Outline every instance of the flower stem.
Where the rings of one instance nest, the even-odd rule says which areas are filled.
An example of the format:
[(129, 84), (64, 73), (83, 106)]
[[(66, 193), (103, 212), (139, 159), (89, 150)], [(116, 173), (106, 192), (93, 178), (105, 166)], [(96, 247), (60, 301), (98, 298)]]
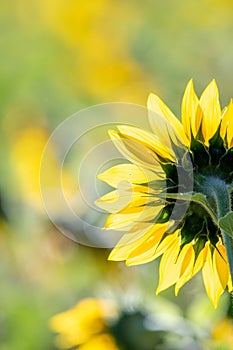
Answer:
[[(208, 180), (208, 187), (209, 191), (211, 191), (210, 195), (214, 198), (217, 208), (217, 214), (219, 219), (224, 216), (229, 212), (231, 211), (231, 197), (229, 192), (224, 181), (220, 179), (212, 177), (211, 176)], [(233, 283), (233, 239), (223, 230), (221, 230), (223, 237), (224, 244), (226, 248), (227, 255), (229, 264), (231, 277)]]

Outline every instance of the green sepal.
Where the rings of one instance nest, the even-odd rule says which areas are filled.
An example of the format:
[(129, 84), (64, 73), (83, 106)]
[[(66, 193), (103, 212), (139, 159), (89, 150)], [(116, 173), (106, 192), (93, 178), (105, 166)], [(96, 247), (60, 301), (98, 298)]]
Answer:
[[(193, 140), (194, 138), (195, 139), (201, 142), (202, 143), (204, 143), (205, 142), (204, 137), (202, 131), (202, 123), (203, 125), (202, 120), (204, 119), (202, 119), (198, 130), (196, 135), (195, 138), (194, 137), (193, 133), (191, 131), (191, 136)], [(201, 113), (203, 114), (203, 112), (201, 109)], [(200, 108), (200, 105), (197, 107)]]
[(171, 215), (173, 210), (174, 204), (168, 204), (162, 209), (156, 217), (149, 221), (151, 223), (165, 223), (169, 221)]
[(167, 237), (167, 235), (173, 234), (179, 229), (183, 226), (183, 222), (181, 221), (175, 221), (166, 231), (165, 233)]
[(166, 175), (166, 178), (173, 182), (173, 183), (177, 184), (178, 182), (178, 178), (176, 166), (174, 163), (170, 164), (172, 163), (169, 163), (165, 164), (161, 164), (161, 166)]
[(161, 200), (156, 199), (158, 200), (152, 201), (154, 202), (150, 202), (137, 206), (138, 207), (154, 207), (164, 205), (164, 200), (159, 199)]
[(186, 172), (190, 174), (190, 173), (193, 174), (193, 164), (191, 156), (189, 152), (187, 151), (186, 151), (182, 158), (181, 165), (184, 169)]
[(233, 238), (233, 212), (228, 212), (224, 217), (220, 218), (219, 223), (220, 228), (228, 235), (232, 238)]
[(171, 145), (172, 149), (173, 150), (175, 154), (177, 159), (182, 159), (184, 155), (185, 154), (187, 149), (184, 145), (180, 143), (180, 142), (177, 138), (177, 144), (175, 144), (171, 138), (170, 136)]
[(228, 183), (231, 183), (233, 180), (233, 147), (232, 147), (220, 158), (219, 165), (219, 169), (226, 179), (227, 184)]
[(194, 252), (195, 256), (194, 263), (194, 265), (200, 253), (204, 248), (207, 241), (207, 237), (204, 235), (200, 235), (202, 236), (198, 236), (193, 245)]
[(193, 157), (193, 161), (195, 165), (196, 166), (201, 170), (206, 169), (210, 164), (210, 156), (208, 152), (207, 147), (201, 142), (193, 138), (192, 138), (190, 147), (192, 152)]
[(215, 134), (214, 135), (209, 141), (209, 152), (211, 157), (211, 161), (212, 165), (216, 165), (218, 164), (220, 159), (226, 152), (226, 150), (224, 146), (224, 142), (220, 135), (220, 124), (219, 127)]
[(209, 218), (206, 218), (206, 226), (208, 237), (209, 240), (213, 247), (214, 246), (217, 250), (217, 244), (219, 240), (220, 232), (221, 234), (219, 227), (215, 225), (214, 224)]
[(181, 230), (181, 242), (180, 246), (182, 247), (187, 244), (193, 241), (196, 236), (203, 233), (204, 225), (205, 227), (205, 222), (200, 220), (202, 219), (196, 214), (195, 209), (195, 205), (196, 207), (195, 203), (190, 209), (187, 214), (185, 218), (185, 222)]
[[(146, 183), (142, 183), (141, 185), (148, 186), (154, 190), (162, 190), (160, 189), (166, 190), (166, 189), (167, 186), (172, 187), (176, 186), (175, 182), (170, 179), (166, 179), (162, 180), (154, 180)], [(165, 183), (166, 185), (166, 187), (165, 188)]]
[(208, 204), (206, 198), (206, 196), (201, 193), (198, 193), (189, 192), (185, 193), (160, 193), (156, 194), (156, 197), (159, 197), (167, 199), (171, 199), (182, 200), (191, 202), (192, 201), (199, 204), (203, 207), (205, 208), (205, 209), (211, 217), (213, 221), (217, 226), (218, 224), (218, 220), (216, 215), (212, 209)]
[(158, 190), (162, 188), (163, 190), (164, 186), (165, 182), (166, 184), (166, 179), (162, 180), (164, 179), (160, 180), (155, 180), (144, 183), (143, 183), (140, 185), (149, 186), (151, 188), (156, 189), (154, 190)]
[(158, 245), (159, 248), (159, 246), (166, 237), (168, 237), (168, 236), (173, 234), (182, 227), (183, 223), (181, 222), (173, 222), (175, 223), (171, 225), (164, 233)]

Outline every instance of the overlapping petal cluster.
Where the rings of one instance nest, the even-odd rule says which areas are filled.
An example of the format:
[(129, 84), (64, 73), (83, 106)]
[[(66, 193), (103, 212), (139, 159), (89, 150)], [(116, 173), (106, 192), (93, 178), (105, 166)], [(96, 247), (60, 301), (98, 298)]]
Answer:
[(221, 181), (227, 186), (231, 186), (233, 181), (233, 101), (221, 111), (217, 86), (214, 79), (206, 88), (199, 99), (195, 93), (192, 80), (188, 83), (182, 100), (182, 122), (177, 118), (158, 96), (150, 94), (148, 101), (149, 119), (152, 133), (133, 126), (123, 125), (119, 126), (117, 131), (113, 130), (109, 131), (110, 136), (115, 145), (126, 159), (126, 163), (114, 166), (98, 176), (103, 181), (112, 186), (114, 190), (95, 201), (98, 206), (110, 213), (107, 219), (105, 228), (119, 230), (126, 232), (112, 251), (108, 259), (117, 261), (125, 260), (127, 265), (136, 265), (151, 261), (162, 255), (160, 266), (160, 276), (157, 293), (175, 284), (176, 295), (182, 286), (201, 270), (205, 287), (208, 295), (216, 308), (220, 296), (227, 286), (231, 291), (232, 285), (226, 251), (221, 231), (211, 217), (208, 211), (199, 203), (193, 201), (191, 196), (189, 201), (178, 200), (177, 196), (199, 193), (203, 194), (211, 210), (216, 213), (216, 209), (208, 180), (215, 177)]

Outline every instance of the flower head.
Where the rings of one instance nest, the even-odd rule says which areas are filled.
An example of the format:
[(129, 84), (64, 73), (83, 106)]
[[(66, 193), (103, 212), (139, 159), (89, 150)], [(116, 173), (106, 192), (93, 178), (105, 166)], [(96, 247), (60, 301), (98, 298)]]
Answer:
[(57, 341), (57, 345), (62, 349), (66, 349), (75, 347), (81, 350), (87, 350), (91, 349), (102, 350), (106, 349), (113, 350), (118, 350), (113, 337), (109, 334), (106, 320), (116, 315), (116, 309), (112, 302), (104, 301), (96, 299), (82, 299), (75, 307), (62, 313), (56, 315), (51, 319), (50, 324), (52, 329), (59, 334)]
[(199, 100), (195, 92), (192, 80), (187, 84), (182, 103), (182, 123), (158, 97), (151, 93), (148, 100), (149, 119), (152, 132), (128, 125), (119, 125), (117, 131), (109, 130), (111, 139), (128, 162), (113, 167), (99, 175), (99, 179), (109, 184), (115, 189), (96, 201), (97, 205), (110, 213), (104, 228), (126, 231), (111, 253), (109, 259), (117, 261), (125, 260), (127, 265), (136, 265), (151, 261), (162, 255), (160, 266), (160, 276), (157, 294), (174, 284), (176, 295), (182, 286), (201, 270), (206, 290), (215, 307), (226, 286), (231, 290), (232, 284), (224, 239), (217, 220), (226, 214), (223, 209), (224, 204), (223, 199), (227, 198), (228, 209), (231, 210), (229, 200), (233, 182), (233, 101), (221, 111), (217, 86), (214, 80), (206, 87)]

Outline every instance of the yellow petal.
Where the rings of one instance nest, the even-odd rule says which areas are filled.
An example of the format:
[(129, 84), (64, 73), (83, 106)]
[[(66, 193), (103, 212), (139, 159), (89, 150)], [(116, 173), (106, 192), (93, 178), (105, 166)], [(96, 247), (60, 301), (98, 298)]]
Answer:
[(109, 192), (94, 202), (96, 205), (102, 209), (107, 211), (111, 213), (116, 213), (124, 210), (124, 213), (131, 211), (131, 212), (135, 211), (140, 211), (142, 210), (141, 206), (148, 204), (152, 202), (156, 202), (155, 198), (149, 195), (149, 188), (145, 186), (131, 186), (127, 183), (122, 182), (121, 187), (114, 191)]
[(193, 82), (194, 81), (190, 80), (185, 90), (182, 102), (182, 123), (186, 134), (190, 142), (191, 140), (191, 130), (195, 138), (197, 133), (196, 124), (197, 109), (198, 107), (199, 101), (196, 95), (194, 89)]
[(216, 268), (216, 263), (213, 261), (214, 257), (212, 258), (210, 247), (209, 247), (206, 258), (206, 261), (203, 267), (202, 271), (203, 279), (207, 294), (212, 302), (215, 308), (216, 308), (220, 297), (224, 290), (220, 281), (218, 272)]
[(220, 134), (223, 139), (225, 139), (226, 137), (228, 148), (231, 148), (233, 145), (233, 101), (232, 98), (228, 106), (224, 109), (223, 116), (221, 124)]
[(108, 258), (108, 260), (119, 261), (126, 260), (130, 254), (136, 247), (140, 246), (143, 242), (147, 240), (154, 231), (157, 224), (145, 223), (140, 223), (133, 226), (129, 233), (124, 234), (117, 244), (111, 252)]
[(70, 348), (81, 344), (89, 340), (93, 336), (98, 333), (103, 331), (104, 327), (105, 329), (104, 317), (109, 317), (109, 311), (114, 308), (107, 301), (103, 301), (95, 299), (88, 298), (82, 300), (74, 307), (66, 311), (56, 315), (50, 320), (50, 325), (52, 329), (56, 332), (60, 333), (58, 340), (59, 344), (61, 348)]
[(134, 249), (132, 250), (127, 259), (126, 264), (128, 266), (141, 264), (149, 262), (155, 259), (165, 251), (169, 247), (171, 243), (174, 238), (174, 235), (169, 235), (161, 242), (162, 237), (167, 229), (169, 224), (165, 223), (166, 224), (156, 224), (154, 231), (139, 245)]
[(154, 152), (152, 152), (149, 148), (142, 144), (138, 142), (128, 140), (128, 144), (126, 139), (123, 140), (120, 136), (119, 133), (113, 130), (109, 130), (109, 134), (114, 144), (119, 151), (119, 152), (123, 154), (124, 157), (133, 163), (137, 165), (142, 166), (147, 169), (154, 171), (159, 174), (162, 174), (162, 170), (157, 158)]
[(229, 272), (229, 277), (227, 285), (229, 293), (232, 293), (233, 291), (233, 285), (231, 277), (231, 275)]
[(151, 220), (156, 217), (156, 215), (160, 212), (163, 207), (164, 206), (158, 206), (154, 207), (142, 207), (141, 210), (133, 213), (127, 214), (121, 214), (121, 212), (116, 214), (110, 214), (107, 219), (105, 226), (105, 229), (109, 229), (122, 230), (124, 231), (129, 229), (133, 227), (136, 221), (137, 222), (147, 222)]
[(86, 343), (78, 347), (80, 348), (77, 349), (82, 350), (106, 350), (104, 349), (113, 350), (119, 350), (118, 346), (116, 345), (114, 337), (113, 338), (110, 334), (106, 334), (102, 333), (93, 337)]
[(147, 106), (148, 104), (149, 115), (149, 119), (151, 127), (156, 136), (158, 136), (161, 142), (162, 142), (169, 148), (171, 148), (171, 139), (176, 145), (181, 144), (189, 146), (188, 140), (185, 134), (183, 126), (181, 123), (171, 111), (158, 96), (151, 93), (149, 96)]
[[(162, 205), (164, 205), (164, 200), (160, 200), (155, 198), (155, 192), (148, 187), (144, 186), (133, 186), (132, 188), (122, 189), (118, 192), (119, 191), (113, 191), (110, 195), (108, 194), (102, 197), (97, 203), (103, 209), (113, 213), (126, 214), (139, 213), (145, 210), (149, 209), (148, 206), (153, 207), (159, 206), (161, 208)], [(157, 210), (155, 207), (155, 214)], [(107, 203), (107, 199), (110, 199)], [(116, 207), (114, 206), (116, 202)]]
[[(168, 149), (164, 143), (163, 139), (161, 140), (155, 135), (144, 130), (136, 127), (125, 125), (120, 125), (122, 126), (118, 126), (120, 133), (123, 138), (127, 138), (134, 142), (135, 147), (137, 143), (144, 145), (147, 148), (164, 158), (167, 158), (173, 160), (175, 156), (173, 151), (170, 146)], [(132, 146), (134, 147), (133, 144), (132, 142)]]
[(219, 101), (219, 94), (217, 85), (215, 81), (216, 80), (212, 80), (210, 84), (208, 85), (204, 91), (201, 96), (200, 101), (201, 108), (203, 112), (202, 129), (203, 136), (206, 144), (208, 145), (208, 142), (210, 138), (214, 135), (218, 128), (220, 123), (221, 117), (221, 109)]
[(192, 278), (193, 268), (194, 266), (195, 256), (193, 248), (192, 243), (191, 243), (184, 246), (183, 250), (185, 250), (183, 260), (181, 264), (180, 273), (178, 281), (176, 282), (175, 291), (175, 295), (178, 295), (178, 293), (180, 289), (186, 282)]
[(213, 262), (215, 265), (216, 270), (218, 274), (223, 290), (225, 290), (226, 287), (229, 279), (229, 272), (230, 274), (229, 267), (227, 261), (228, 261), (226, 253), (226, 249), (225, 246), (219, 243), (217, 245), (219, 252), (215, 248), (214, 253)]
[(222, 112), (222, 118), (220, 130), (220, 136), (221, 136), (224, 141), (227, 135), (227, 130), (230, 119), (230, 115), (233, 114), (230, 112), (233, 106), (232, 105), (232, 98), (228, 106), (225, 107)]
[(179, 279), (176, 283), (175, 290), (175, 295), (178, 295), (178, 293), (182, 286), (186, 283), (194, 276), (198, 273), (203, 266), (204, 260), (205, 262), (206, 252), (206, 247), (202, 249), (202, 250), (199, 254), (196, 261), (195, 260), (195, 255), (192, 243), (188, 244), (190, 245), (187, 245), (188, 248), (182, 262)]
[(107, 183), (111, 186), (117, 188), (119, 183), (123, 181), (126, 181), (132, 184), (141, 184), (160, 179), (159, 175), (151, 171), (138, 166), (133, 164), (121, 164), (119, 165), (113, 166), (113, 167), (98, 175), (98, 179)]
[(165, 252), (163, 255), (160, 263), (159, 272), (160, 277), (159, 278), (159, 284), (155, 294), (157, 294), (166, 289), (175, 283), (176, 283), (179, 277), (182, 260), (182, 250), (179, 256), (180, 246), (180, 238), (177, 236), (176, 238), (170, 246)]

